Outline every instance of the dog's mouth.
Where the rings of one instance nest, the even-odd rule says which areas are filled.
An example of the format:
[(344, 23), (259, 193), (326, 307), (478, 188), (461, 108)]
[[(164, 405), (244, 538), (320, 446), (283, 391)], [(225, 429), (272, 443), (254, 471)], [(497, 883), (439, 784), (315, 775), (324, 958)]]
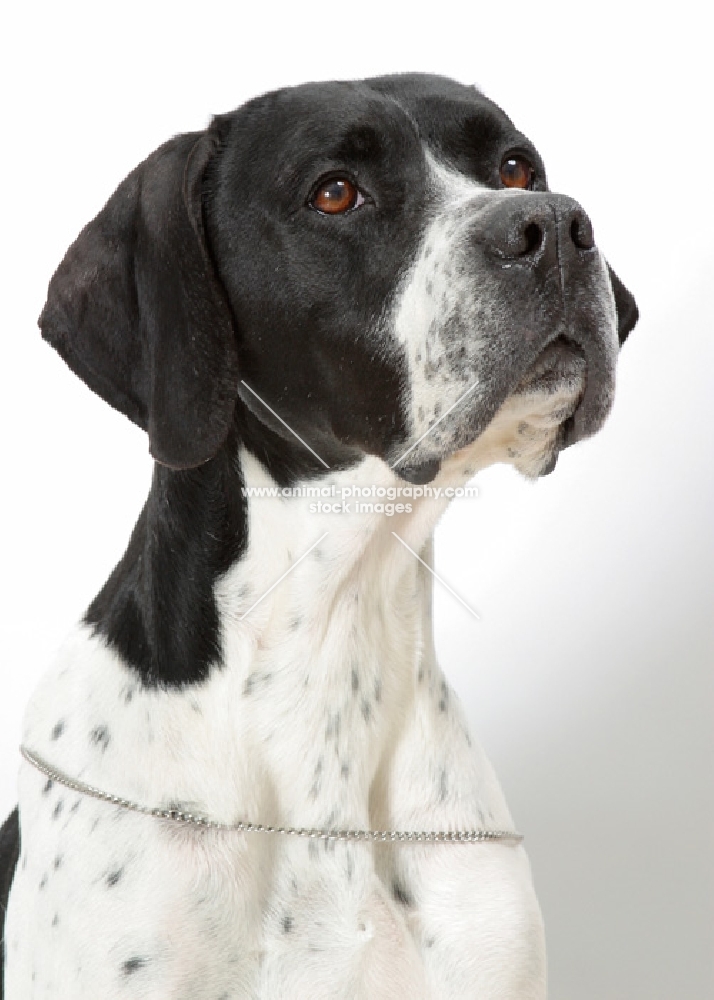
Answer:
[[(559, 453), (573, 440), (575, 415), (585, 394), (587, 379), (587, 363), (585, 353), (575, 342), (561, 334), (550, 342), (539, 354), (506, 398), (503, 405), (518, 413), (518, 421), (525, 425), (531, 422), (536, 433), (541, 432), (547, 442), (547, 451), (537, 472), (527, 470), (530, 475), (546, 475), (554, 470)], [(444, 457), (430, 457), (411, 464), (406, 462), (396, 469), (400, 477), (411, 483), (422, 485), (431, 482), (439, 473)], [(454, 451), (458, 451), (472, 442), (462, 440)]]
[(575, 431), (575, 414), (584, 396), (587, 382), (587, 361), (584, 353), (576, 343), (561, 335), (549, 344), (538, 356), (514, 391), (514, 395), (536, 400), (540, 419), (550, 420), (557, 429), (551, 443), (549, 456), (537, 473), (540, 478), (554, 472), (560, 453), (572, 442)]
[(584, 353), (576, 343), (561, 335), (546, 346), (523, 377), (514, 390), (515, 395), (537, 394), (545, 396), (560, 395), (573, 395), (576, 407), (585, 392), (586, 373), (586, 359)]

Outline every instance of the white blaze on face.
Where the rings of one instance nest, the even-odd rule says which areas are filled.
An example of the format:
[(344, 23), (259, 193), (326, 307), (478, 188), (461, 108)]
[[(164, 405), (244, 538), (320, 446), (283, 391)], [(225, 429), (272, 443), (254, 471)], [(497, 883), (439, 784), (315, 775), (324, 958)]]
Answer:
[(464, 395), (464, 405), (477, 408), (482, 395), (479, 357), (486, 336), (498, 321), (499, 303), (489, 286), (487, 273), (479, 274), (480, 261), (469, 245), (469, 235), (477, 224), (479, 214), (498, 198), (520, 196), (522, 192), (497, 192), (436, 161), (428, 149), (425, 153), (430, 175), (431, 209), (416, 259), (404, 279), (394, 314), (393, 335), (405, 351), (407, 359), (409, 392), (408, 409), (412, 441), (434, 427), (419, 449), (419, 457), (439, 456), (448, 451), (459, 423), (461, 403), (444, 418), (445, 413)]
[[(498, 275), (476, 242), (480, 217), (504, 199), (528, 197), (528, 192), (516, 189), (495, 191), (438, 162), (428, 150), (424, 150), (430, 177), (431, 199), (421, 243), (397, 297), (391, 325), (392, 335), (405, 351), (408, 370), (406, 405), (409, 425), (410, 464), (445, 458), (468, 445), (469, 416), (494, 402), (485, 361), (486, 355), (494, 356), (494, 340), (513, 327), (513, 305), (503, 293), (509, 264), (503, 261)], [(538, 386), (527, 392), (523, 387), (502, 404), (481, 442), (495, 461), (510, 462), (526, 475), (537, 476), (551, 460), (561, 425), (576, 409), (585, 385), (585, 366), (575, 376), (550, 390)], [(604, 390), (611, 398), (617, 352), (616, 313), (604, 261), (600, 256), (601, 275), (593, 275), (591, 312), (599, 318), (606, 367), (612, 370), (612, 379), (606, 379)], [(504, 337), (503, 350), (507, 360), (509, 345)]]

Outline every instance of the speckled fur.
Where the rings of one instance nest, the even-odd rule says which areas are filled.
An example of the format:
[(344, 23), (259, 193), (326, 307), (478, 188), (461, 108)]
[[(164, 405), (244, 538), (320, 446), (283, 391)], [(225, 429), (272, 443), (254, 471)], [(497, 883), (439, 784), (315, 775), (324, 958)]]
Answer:
[[(143, 689), (118, 657), (80, 625), (72, 634), (31, 702), (25, 722), (24, 740), (73, 776), (144, 804), (179, 804), (227, 822), (241, 818), (298, 825), (417, 828), (513, 827), (489, 761), (470, 735), (460, 707), (434, 657), (430, 617), (431, 577), (391, 534), (392, 530), (430, 560), (430, 533), (446, 501), (420, 500), (410, 515), (314, 515), (303, 498), (252, 500), (249, 550), (216, 587), (222, 618), (225, 668), (186, 692)], [(20, 785), (23, 849), (11, 898), (8, 926), (8, 998), (82, 997), (303, 998), (543, 998), (544, 965), (541, 923), (523, 848), (507, 844), (448, 846), (378, 846), (294, 842), (178, 828), (76, 795), (23, 764)], [(434, 485), (461, 485), (502, 446), (487, 438), (448, 462)], [(355, 473), (330, 476), (325, 482), (398, 483), (381, 461), (368, 458)], [(327, 529), (330, 535), (243, 620), (243, 611)], [(255, 458), (240, 456), (249, 486), (271, 483)]]
[[(529, 193), (517, 190), (494, 191), (439, 162), (426, 150), (432, 197), (431, 212), (418, 255), (405, 276), (392, 319), (394, 336), (405, 349), (408, 361), (410, 394), (409, 409), (415, 446), (409, 450), (409, 462), (418, 463), (456, 451), (473, 438), (473, 430), (464, 419), (464, 411), (486, 409), (493, 391), (493, 332), (509, 326), (511, 305), (493, 278), (493, 266), (474, 250), (474, 236), (491, 210), (509, 200), (527, 198)], [(535, 393), (517, 403), (522, 412), (521, 430), (509, 456), (526, 476), (537, 476), (551, 457), (559, 426), (573, 413), (584, 385), (581, 371), (566, 384), (559, 386), (555, 395)], [(615, 366), (618, 352), (617, 317), (604, 258), (598, 254), (598, 273), (593, 276), (593, 300), (601, 314), (602, 344), (608, 367), (607, 393), (601, 402), (603, 420), (613, 401)], [(528, 339), (528, 318), (524, 310), (519, 333), (522, 340)], [(503, 371), (508, 361), (500, 344), (496, 364)], [(515, 409), (501, 407), (498, 424), (515, 414)]]
[[(23, 742), (73, 777), (142, 804), (199, 811), (225, 823), (244, 820), (294, 826), (418, 829), (514, 828), (490, 762), (469, 732), (462, 709), (435, 659), (431, 618), (432, 577), (392, 533), (431, 564), (433, 530), (448, 501), (418, 500), (403, 514), (316, 514), (307, 498), (251, 498), (247, 503), (247, 547), (213, 587), (220, 625), (220, 659), (200, 683), (148, 687), (114, 649), (86, 625), (77, 625), (28, 706)], [(510, 842), (467, 845), (379, 845), (311, 842), (192, 829), (136, 814), (69, 791), (23, 763), (19, 783), (22, 850), (10, 896), (6, 927), (6, 1000), (140, 1000), (544, 1000), (545, 964), (542, 924), (524, 849)], [(424, 147), (424, 169), (431, 172), (431, 193), (412, 260), (400, 268), (398, 293), (386, 303), (379, 336), (407, 358), (407, 439), (396, 442), (392, 462), (474, 384), (474, 410), (495, 395), (484, 358), (504, 349), (486, 343), (508, 302), (469, 261), (465, 242), (488, 207), (523, 194), (493, 192), (445, 167)], [(458, 409), (415, 449), (413, 458), (442, 462), (434, 487), (459, 486), (494, 462), (512, 462), (526, 475), (538, 476), (553, 453), (561, 424), (573, 413), (584, 388), (578, 367), (551, 392), (524, 381), (493, 409), (478, 436)], [(319, 484), (406, 485), (382, 458), (371, 456), (343, 472), (325, 473)], [(617, 351), (615, 303), (603, 262), (597, 293), (608, 357)], [(239, 444), (235, 458), (246, 486), (275, 485), (264, 464)]]

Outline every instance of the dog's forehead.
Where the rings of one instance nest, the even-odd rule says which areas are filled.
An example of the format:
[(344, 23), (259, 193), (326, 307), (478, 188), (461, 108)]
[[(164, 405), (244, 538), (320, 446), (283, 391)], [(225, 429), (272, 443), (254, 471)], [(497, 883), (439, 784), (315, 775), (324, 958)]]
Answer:
[(270, 160), (286, 167), (296, 163), (308, 163), (311, 157), (326, 157), (351, 163), (372, 162), (394, 153), (405, 158), (424, 147), (465, 172), (478, 175), (493, 171), (494, 156), (511, 147), (533, 150), (530, 141), (518, 131), (505, 113), (477, 89), (443, 77), (424, 74), (403, 74), (356, 81), (311, 83), (266, 94), (228, 116), (249, 162)]
[(366, 81), (336, 82), (306, 84), (269, 93), (250, 101), (227, 117), (233, 128), (233, 134), (240, 137), (242, 143), (251, 142), (254, 147), (259, 145), (264, 156), (292, 154), (297, 155), (324, 151), (327, 147), (332, 152), (367, 157), (376, 152), (380, 137), (391, 132), (418, 134), (409, 115), (390, 97), (370, 87)]

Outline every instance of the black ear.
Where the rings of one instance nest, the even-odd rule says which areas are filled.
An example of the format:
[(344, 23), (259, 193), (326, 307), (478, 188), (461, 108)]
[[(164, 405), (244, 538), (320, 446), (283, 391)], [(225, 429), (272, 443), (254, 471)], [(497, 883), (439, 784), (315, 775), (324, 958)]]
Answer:
[(239, 383), (236, 337), (226, 296), (213, 268), (204, 233), (201, 199), (202, 176), (216, 151), (216, 140), (210, 132), (178, 136), (157, 149), (123, 181), (101, 212), (85, 227), (66, 255), (50, 282), (47, 301), (39, 320), (42, 334), (76, 374), (106, 401), (148, 432), (151, 454), (161, 463), (174, 468), (189, 468), (202, 464), (214, 455), (228, 435)]
[(607, 264), (610, 279), (615, 300), (617, 314), (619, 343), (622, 345), (638, 321), (639, 312), (634, 298), (609, 265)]

